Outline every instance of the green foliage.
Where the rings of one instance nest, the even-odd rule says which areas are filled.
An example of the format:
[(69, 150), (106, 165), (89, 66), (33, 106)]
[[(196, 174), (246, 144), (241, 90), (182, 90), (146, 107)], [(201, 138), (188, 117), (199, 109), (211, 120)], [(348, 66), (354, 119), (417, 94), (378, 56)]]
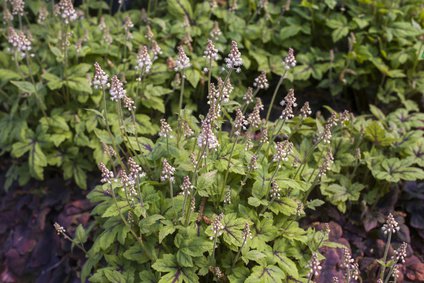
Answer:
[[(175, 57), (176, 46), (182, 43), (187, 46), (193, 67), (184, 72), (187, 82), (184, 91), (184, 98), (194, 109), (204, 103), (206, 74), (202, 72), (208, 61), (202, 57), (204, 47), (215, 25), (220, 28), (221, 34), (214, 36), (217, 47), (222, 51), (229, 39), (238, 41), (243, 49), (244, 73), (239, 79), (244, 85), (260, 71), (281, 75), (285, 72), (280, 62), (287, 47), (293, 47), (298, 54), (298, 65), (288, 77), (299, 91), (304, 88), (318, 88), (336, 95), (352, 93), (359, 109), (367, 109), (367, 102), (392, 103), (399, 101), (409, 108), (414, 104), (411, 99), (421, 94), (424, 87), (424, 74), (422, 70), (423, 46), (419, 38), (423, 33), (423, 20), (417, 0), (402, 1), (402, 5), (388, 1), (321, 1), (292, 1), (290, 7), (284, 7), (284, 17), (282, 17), (281, 3), (267, 2), (264, 7), (247, 1), (239, 1), (236, 11), (231, 12), (221, 5), (211, 9), (207, 2), (185, 0), (159, 2), (147, 17), (138, 15), (135, 10), (110, 16), (103, 13), (109, 9), (106, 3), (89, 1), (79, 8), (83, 11), (98, 12), (106, 28), (99, 29), (99, 18), (86, 16), (68, 25), (62, 25), (60, 18), (54, 16), (50, 6), (37, 1), (31, 1), (26, 8), (30, 21), (46, 7), (50, 14), (46, 20), (26, 25), (27, 35), (31, 33), (32, 48), (25, 58), (17, 50), (8, 51), (9, 45), (5, 39), (0, 52), (0, 73), (2, 90), (0, 124), (6, 126), (0, 142), (3, 154), (11, 152), (14, 143), (28, 143), (25, 132), (38, 132), (37, 127), (44, 120), (45, 126), (40, 134), (45, 140), (38, 144), (35, 157), (35, 149), (19, 156), (19, 161), (10, 168), (8, 184), (18, 179), (23, 183), (31, 177), (42, 179), (45, 167), (59, 167), (65, 178), (73, 178), (79, 187), (86, 188), (86, 172), (93, 170), (95, 164), (104, 159), (100, 143), (112, 144), (109, 137), (92, 129), (105, 123), (105, 117), (100, 113), (87, 113), (82, 109), (100, 109), (102, 93), (91, 88), (87, 73), (91, 72), (93, 63), (98, 61), (110, 75), (116, 74), (130, 82), (126, 88), (128, 96), (135, 100), (136, 107), (150, 119), (137, 120), (137, 125), (132, 130), (144, 135), (147, 128), (152, 136), (158, 131), (151, 123), (160, 117), (157, 112), (165, 113), (167, 107), (173, 109), (176, 105), (175, 93), (180, 89), (180, 78), (168, 70), (166, 57)], [(149, 75), (144, 77), (142, 84), (134, 80), (141, 75), (135, 69), (137, 48), (142, 45), (153, 46), (147, 35), (146, 21), (150, 24), (154, 39), (162, 49)], [(61, 129), (50, 128), (54, 113), (62, 116)], [(129, 16), (135, 25), (126, 33), (122, 23)], [(16, 17), (1, 30), (7, 38), (7, 26), (20, 26)], [(380, 127), (376, 124), (371, 124), (367, 130), (367, 135), (376, 134)], [(72, 146), (78, 147), (78, 157), (68, 148)], [(384, 137), (381, 142), (390, 144), (390, 137)], [(72, 164), (87, 163), (80, 168)], [(28, 172), (18, 177), (17, 171)], [(216, 69), (211, 77), (219, 76)]]

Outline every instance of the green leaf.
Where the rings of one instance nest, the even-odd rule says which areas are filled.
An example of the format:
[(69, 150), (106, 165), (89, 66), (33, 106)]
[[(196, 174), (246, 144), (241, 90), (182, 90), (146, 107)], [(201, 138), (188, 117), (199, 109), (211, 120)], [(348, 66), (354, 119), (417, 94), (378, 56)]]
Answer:
[(47, 158), (43, 152), (39, 143), (38, 142), (33, 144), (32, 148), (29, 155), (29, 166), (31, 175), (40, 180), (44, 179), (43, 178), (43, 173), (44, 169), (47, 165)]
[(132, 245), (123, 253), (123, 257), (129, 260), (134, 261), (140, 264), (142, 264), (148, 262), (150, 260), (146, 253), (140, 245)]
[(36, 90), (35, 86), (31, 83), (26, 81), (11, 81), (11, 83), (18, 87), (22, 92), (32, 94), (36, 92)]
[(192, 267), (194, 266), (192, 257), (189, 255), (180, 250), (179, 250), (176, 255), (176, 258), (179, 265), (183, 267)]
[(337, 5), (337, 1), (335, 0), (324, 0), (324, 3), (331, 9), (335, 9), (333, 8)]
[(270, 265), (266, 266), (257, 266), (253, 267), (252, 272), (248, 278), (246, 279), (245, 283), (259, 283), (257, 282), (266, 283), (275, 283), (282, 282), (282, 279), (286, 278), (285, 277), (283, 272), (281, 269), (274, 265)]
[(424, 179), (424, 170), (416, 167), (411, 167), (412, 163), (410, 159), (403, 159), (401, 160), (397, 158), (392, 158), (388, 159), (384, 159), (379, 167), (373, 168), (372, 172), (375, 178), (386, 181), (396, 183), (402, 180), (411, 181), (420, 180)]
[(394, 140), (394, 139), (386, 135), (386, 132), (382, 125), (377, 121), (373, 121), (369, 122), (365, 129), (365, 137), (376, 144), (376, 145), (387, 146), (392, 144)]
[(0, 80), (4, 82), (7, 82), (13, 79), (19, 79), (21, 76), (17, 73), (9, 69), (0, 69)]
[(77, 91), (91, 94), (92, 92), (91, 83), (84, 77), (71, 77), (71, 78), (65, 81), (65, 85), (69, 87), (71, 89)]
[(341, 212), (345, 212), (346, 208), (346, 201), (358, 201), (360, 196), (360, 192), (366, 187), (363, 184), (357, 183), (352, 184), (350, 179), (347, 177), (342, 175), (338, 175), (338, 177), (340, 184), (334, 183), (327, 185), (326, 183), (322, 184), (320, 188), (323, 195), (327, 196), (331, 203), (337, 206)]
[(340, 27), (342, 28), (338, 28), (332, 32), (332, 36), (333, 42), (337, 42), (338, 41), (344, 37), (349, 33), (349, 28), (347, 27)]
[(189, 69), (184, 72), (184, 73), (187, 79), (194, 88), (196, 87), (200, 79), (201, 75), (199, 71), (195, 69)]
[(285, 40), (298, 34), (302, 29), (302, 27), (300, 26), (295, 25), (292, 25), (285, 27), (280, 30), (280, 40)]
[(178, 282), (185, 282), (189, 283), (194, 282), (198, 282), (199, 278), (194, 271), (196, 269), (192, 268), (182, 267), (178, 265), (177, 261), (176, 256), (169, 254), (165, 254), (163, 257), (157, 260), (153, 263), (152, 268), (159, 272), (167, 273), (161, 277), (159, 283)]
[(79, 224), (76, 229), (75, 234), (74, 243), (82, 244), (86, 242), (88, 238), (88, 233), (86, 232), (81, 224)]
[(91, 64), (81, 63), (82, 64), (75, 65), (65, 70), (65, 77), (67, 78), (78, 77), (82, 77), (86, 75), (90, 70), (92, 67), (92, 65)]
[(172, 222), (168, 221), (166, 221), (166, 223), (167, 225), (162, 226), (159, 231), (159, 243), (162, 243), (163, 240), (166, 236), (174, 233), (176, 229)]
[(215, 170), (203, 174), (199, 176), (198, 182), (197, 185), (198, 194), (201, 196), (207, 197), (213, 193), (211, 189), (216, 182), (216, 177), (217, 171)]
[(189, 0), (169, 0), (168, 2), (167, 0), (168, 8), (168, 12), (178, 18), (181, 16), (188, 15), (189, 17), (193, 17), (193, 13), (192, 8), (190, 2), (187, 1)]

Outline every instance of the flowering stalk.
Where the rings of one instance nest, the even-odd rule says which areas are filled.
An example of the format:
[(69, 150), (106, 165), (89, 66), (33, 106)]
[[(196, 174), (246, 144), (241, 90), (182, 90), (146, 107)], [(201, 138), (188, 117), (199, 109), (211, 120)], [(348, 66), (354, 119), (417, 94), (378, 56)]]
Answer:
[(251, 240), (252, 236), (250, 231), (250, 227), (248, 223), (246, 223), (244, 229), (243, 228), (243, 233), (242, 235), (243, 239), (241, 247), (239, 249), (237, 254), (233, 261), (232, 268), (234, 268), (240, 256), (241, 252), (241, 251), (245, 245), (249, 237)]
[(226, 172), (223, 183), (223, 190), (221, 194), (221, 196), (222, 196), (225, 190), (227, 179), (228, 179), (229, 171), (231, 165), (231, 161), (234, 150), (239, 138), (239, 136), (237, 136), (232, 146), (228, 160), (228, 164)]
[(387, 217), (386, 222), (383, 226), (382, 229), (384, 234), (388, 234), (388, 236), (383, 256), (382, 263), (383, 261), (382, 269), (380, 275), (380, 279), (383, 280), (386, 267), (386, 263), (389, 249), (391, 244), (392, 234), (395, 233), (400, 230), (398, 223), (394, 218), (392, 214), (390, 213)]
[(180, 91), (179, 108), (179, 113), (183, 112), (182, 111), (183, 100), (184, 90), (185, 80), (185, 76), (184, 71), (181, 71), (181, 76), (182, 78)]
[(123, 215), (121, 210), (121, 206), (120, 208), (117, 201), (116, 195), (112, 187), (111, 182), (110, 185), (110, 191), (112, 192), (112, 196), (115, 204), (117, 208), (119, 214), (124, 224), (128, 227), (130, 232), (133, 236), (139, 243), (142, 248), (146, 253), (146, 254), (149, 258), (149, 259), (154, 261), (156, 260), (156, 256), (155, 255), (150, 253), (149, 251), (145, 246), (143, 241), (141, 237), (137, 236), (137, 235), (134, 231), (131, 226)]
[(266, 117), (266, 122), (264, 123), (267, 123), (269, 119), (272, 108), (273, 105), (277, 94), (280, 87), (286, 75), (287, 71), (286, 69), (283, 74), (280, 78), (274, 91), (269, 107)]
[[(56, 222), (55, 221), (54, 225), (53, 225), (55, 229), (58, 236), (62, 236), (67, 240), (74, 244), (75, 244), (74, 238), (73, 240), (66, 232), (65, 228)], [(87, 253), (87, 252), (82, 243), (77, 243), (76, 246), (82, 250), (86, 255)]]

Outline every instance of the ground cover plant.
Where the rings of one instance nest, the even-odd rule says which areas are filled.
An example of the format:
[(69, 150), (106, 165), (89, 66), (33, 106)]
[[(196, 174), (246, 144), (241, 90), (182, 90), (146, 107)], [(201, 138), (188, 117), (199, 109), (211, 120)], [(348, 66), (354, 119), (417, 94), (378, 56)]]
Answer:
[[(212, 2), (162, 1), (143, 12), (132, 10), (123, 13), (125, 5), (120, 7), (121, 13), (110, 17), (106, 3), (90, 1), (75, 9), (64, 6), (54, 6), (38, 1), (30, 1), (25, 5), (19, 2), (4, 2), (2, 34), (4, 38), (0, 69), (2, 85), (2, 112), (0, 121), (5, 134), (1, 138), (2, 153), (20, 159), (9, 168), (7, 187), (16, 179), (23, 185), (31, 178), (43, 179), (45, 168), (50, 175), (58, 168), (66, 179), (73, 179), (80, 188), (87, 188), (86, 176), (104, 156), (100, 139), (105, 134), (96, 130), (98, 113), (85, 109), (98, 109), (102, 94), (92, 91), (86, 75), (94, 62), (98, 61), (106, 68), (120, 74), (122, 80), (128, 80), (127, 90), (130, 97), (142, 92), (138, 107), (144, 108), (136, 118), (148, 135), (154, 135), (158, 129), (151, 124), (151, 118), (156, 121), (160, 116), (155, 111), (165, 112), (165, 106), (177, 107), (179, 101), (170, 94), (184, 85), (184, 99), (198, 107), (205, 105), (207, 75), (204, 71), (205, 64), (201, 51), (209, 38), (213, 38), (218, 49), (223, 51), (230, 39), (236, 39), (243, 51), (245, 71), (237, 80), (245, 86), (262, 70), (277, 80), (285, 71), (278, 62), (290, 46), (299, 51), (298, 64), (284, 83), (287, 89), (292, 82), (297, 91), (324, 100), (329, 104), (348, 104), (350, 109), (363, 110), (368, 108), (368, 103), (380, 105), (401, 101), (407, 109), (418, 110), (411, 99), (418, 101), (422, 95), (423, 83), (422, 60), (422, 11), (416, 1), (402, 1), (402, 9), (399, 2), (385, 1), (366, 2), (346, 1), (342, 3), (327, 1), (317, 3), (306, 1), (288, 1), (284, 3), (262, 2)], [(193, 66), (185, 74), (186, 84), (179, 84), (180, 74), (171, 72), (178, 45), (186, 46)], [(141, 46), (146, 46), (154, 64), (149, 76), (139, 83), (133, 79), (142, 76), (141, 70), (136, 70), (138, 52)], [(313, 108), (320, 108), (321, 104), (311, 101)], [(322, 96), (328, 90), (333, 96)], [(268, 94), (263, 104), (269, 104)], [(316, 30), (320, 30), (320, 37), (316, 37)]]
[[(22, 186), (32, 178), (43, 179), (59, 174), (87, 189), (87, 174), (99, 166), (104, 184), (90, 191), (88, 197), (95, 206), (92, 213), (94, 220), (88, 227), (86, 218), (75, 231), (55, 224), (55, 231), (88, 257), (80, 276), (92, 282), (195, 282), (199, 281), (262, 282), (353, 282), (360, 279), (387, 282), (400, 280), (411, 241), (403, 238), (398, 221), (390, 213), (394, 207), (383, 213), (387, 218), (381, 237), (385, 244), (384, 253), (372, 260), (378, 266), (375, 274), (360, 274), (361, 259), (354, 259), (354, 250), (346, 243), (335, 241), (329, 224), (317, 229), (303, 221), (326, 203), (336, 206), (339, 211), (348, 215), (360, 205), (363, 212), (373, 213), (384, 198), (400, 190), (405, 181), (423, 180), (423, 117), (417, 102), (422, 94), (422, 42), (416, 40), (423, 35), (416, 1), (395, 2), (287, 2), (282, 8), (275, 3), (234, 1), (217, 3), (172, 1), (150, 4), (146, 12), (128, 10), (123, 3), (115, 16), (108, 15), (108, 6), (101, 2), (88, 2), (75, 9), (70, 1), (61, 1), (53, 6), (37, 1), (4, 3), (4, 49), (0, 54), (2, 93), (2, 155), (16, 157), (7, 172), (6, 190), (17, 180)], [(347, 105), (357, 110), (368, 108), (372, 115), (357, 115), (308, 102), (310, 91), (329, 91), (329, 103), (340, 109), (335, 101), (355, 97)], [(338, 251), (343, 261), (338, 263), (339, 272), (329, 279), (320, 272), (331, 259), (327, 249)], [(363, 216), (367, 233), (384, 224), (368, 215)], [(364, 102), (357, 93), (371, 94)], [(318, 29), (322, 31), (320, 39), (315, 35)]]
[[(234, 40), (229, 55), (224, 59), (226, 71), (224, 79), (218, 78), (217, 84), (208, 81), (208, 111), (198, 122), (180, 100), (177, 119), (170, 118), (171, 125), (162, 118), (159, 138), (153, 143), (140, 142), (132, 130), (121, 132), (129, 137), (117, 139), (137, 142), (126, 144), (127, 153), (117, 154), (117, 144), (112, 143), (109, 148), (109, 168), (103, 163), (99, 164), (103, 184), (87, 196), (97, 205), (93, 212), (101, 228), (90, 251), (82, 278), (89, 276), (91, 268), (95, 270), (89, 281), (100, 282), (107, 280), (127, 281), (192, 282), (207, 280), (238, 282), (277, 282), (303, 279), (311, 281), (320, 275), (320, 255), (318, 251), (321, 245), (343, 247), (326, 241), (329, 231), (319, 232), (299, 227), (298, 220), (303, 216), (305, 208), (313, 209), (323, 204), (322, 200), (308, 198), (318, 184), (321, 192), (344, 212), (347, 204), (358, 201), (365, 185), (354, 181), (356, 176), (372, 177), (379, 189), (369, 188), (363, 199), (371, 205), (387, 191), (381, 189), (381, 183), (423, 179), (424, 171), (418, 167), (420, 154), (402, 158), (393, 158), (373, 163), (380, 156), (379, 149), (397, 140), (395, 135), (388, 135), (378, 121), (357, 119), (347, 111), (338, 114), (334, 111), (327, 120), (308, 118), (311, 113), (308, 101), (294, 114), (297, 104), (294, 90), (290, 89), (282, 101), (283, 108), (280, 118), (273, 122), (261, 118), (262, 102), (257, 96), (260, 91), (269, 87), (265, 73), (260, 74), (245, 94), (241, 103), (231, 100), (233, 89), (230, 78), (242, 68), (242, 57)], [(392, 234), (399, 229), (390, 215), (385, 230), (389, 234), (386, 251), (381, 262), (381, 280), (390, 280), (402, 259), (387, 261)], [(114, 76), (109, 91), (113, 103), (118, 104), (118, 113), (125, 113), (124, 109), (134, 111), (133, 104), (127, 102), (124, 85)], [(422, 118), (420, 114), (408, 115), (408, 111), (402, 110), (387, 119), (411, 129)], [(358, 266), (351, 257), (350, 251), (345, 247), (344, 278), (349, 282), (360, 278)], [(179, 55), (175, 62), (176, 70), (182, 73), (192, 65), (183, 48), (179, 48)], [(107, 74), (97, 65), (93, 79), (104, 92), (109, 87)], [(282, 63), (288, 73), (297, 63), (291, 48)], [(216, 60), (217, 51), (211, 40), (203, 53), (209, 61)], [(423, 136), (420, 130), (401, 142), (411, 143), (408, 148)], [(81, 226), (75, 243), (82, 243), (87, 237)], [(372, 111), (383, 120), (384, 116), (375, 106)], [(368, 173), (356, 175), (359, 166)], [(125, 114), (121, 114), (119, 124), (124, 124)], [(401, 112), (403, 122), (396, 120)], [(106, 260), (106, 265), (98, 264), (102, 259)], [(226, 124), (230, 131), (221, 131)], [(363, 138), (371, 142), (370, 148)], [(278, 93), (279, 84), (273, 94)]]

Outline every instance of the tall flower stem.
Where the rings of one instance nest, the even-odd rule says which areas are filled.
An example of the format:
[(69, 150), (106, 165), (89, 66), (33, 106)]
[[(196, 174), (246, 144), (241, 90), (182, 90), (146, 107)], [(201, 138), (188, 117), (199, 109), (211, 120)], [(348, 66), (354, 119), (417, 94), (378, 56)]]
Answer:
[(273, 105), (277, 94), (280, 87), (286, 75), (287, 71), (285, 71), (282, 76), (281, 76), (275, 89), (270, 103), (268, 111), (266, 117), (266, 123), (268, 122)]
[[(396, 263), (393, 263), (395, 264), (391, 264), (393, 265), (391, 266), (387, 276), (384, 281), (384, 283), (388, 283), (389, 281), (389, 280), (393, 274), (394, 266), (395, 268)], [(396, 275), (392, 276), (394, 277), (394, 282), (396, 282)]]
[(141, 146), (141, 144), (138, 137), (137, 130), (137, 124), (136, 120), (135, 113), (134, 111), (131, 111), (132, 120), (134, 128), (134, 133), (136, 138), (137, 144), (138, 149), (142, 157), (145, 164), (146, 164), (144, 168), (143, 168), (146, 172), (150, 173), (149, 163), (142, 151)]
[[(106, 93), (104, 88), (102, 88), (103, 100), (104, 114), (104, 118), (106, 126), (106, 128), (112, 143), (112, 145), (116, 153), (117, 159), (120, 164), (123, 167), (121, 168), (126, 168), (126, 167), (123, 163), (121, 158), (120, 157), (119, 153), (118, 146), (115, 142), (115, 140), (111, 131), (108, 120), (108, 115), (107, 106)], [(122, 150), (120, 147), (119, 148)]]
[(169, 184), (170, 194), (172, 200), (172, 204), (174, 207), (174, 196), (173, 189), (173, 185), (171, 180), (169, 180)]
[(245, 240), (243, 240), (243, 242), (237, 253), (235, 258), (234, 259), (232, 264), (232, 268), (234, 268), (240, 256), (241, 252), (241, 251), (243, 248), (245, 244), (247, 239)]
[(119, 214), (124, 224), (128, 227), (130, 232), (133, 236), (139, 243), (143, 249), (146, 253), (146, 254), (151, 260), (155, 261), (156, 259), (156, 257), (151, 254), (145, 246), (143, 240), (142, 242), (142, 238), (138, 236), (137, 235), (134, 231), (131, 226), (122, 214), (121, 207), (119, 207), (114, 189), (113, 189), (111, 183), (110, 185), (110, 191), (112, 192), (112, 196), (115, 204), (117, 208)]
[(392, 233), (389, 229), (388, 233), (388, 237), (384, 252), (383, 258), (382, 261), (383, 262), (382, 269), (380, 275), (380, 279), (382, 280), (384, 279), (384, 275), (386, 267), (386, 263), (389, 249), (391, 244)]
[(239, 136), (237, 136), (235, 141), (234, 142), (232, 146), (228, 160), (228, 164), (227, 168), (226, 173), (223, 184), (225, 189), (225, 185), (229, 174), (229, 170), (231, 165), (231, 159), (233, 155), (234, 150), (238, 140)]
[(183, 103), (184, 88), (185, 80), (185, 75), (183, 70), (181, 73), (182, 80), (181, 83), (180, 93), (179, 106), (179, 112), (181, 115)]

